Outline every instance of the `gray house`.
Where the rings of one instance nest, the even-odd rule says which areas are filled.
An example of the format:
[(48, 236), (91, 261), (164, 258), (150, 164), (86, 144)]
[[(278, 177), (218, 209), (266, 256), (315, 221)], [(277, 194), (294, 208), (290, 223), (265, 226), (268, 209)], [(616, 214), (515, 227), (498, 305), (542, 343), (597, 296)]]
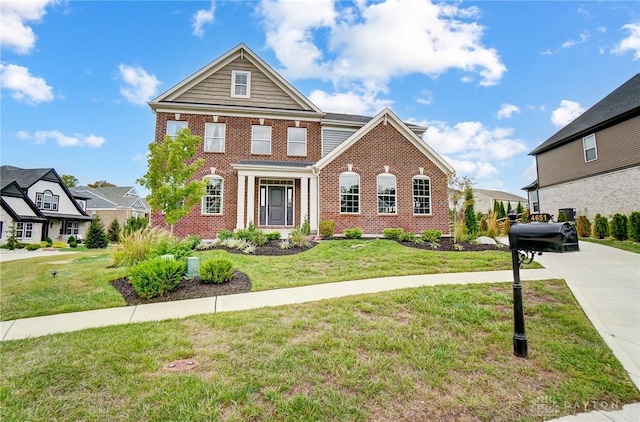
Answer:
[(98, 216), (104, 225), (108, 227), (113, 220), (117, 220), (122, 228), (129, 217), (139, 217), (148, 219), (150, 214), (150, 207), (133, 186), (112, 186), (95, 188), (84, 186), (80, 186), (70, 189), (78, 199), (80, 206), (90, 215)]
[(537, 180), (524, 188), (528, 193), (529, 204), (532, 212), (542, 212), (557, 215), (560, 209), (575, 209), (577, 215), (584, 215), (591, 220), (599, 213), (606, 216), (618, 213), (627, 215), (640, 209), (640, 73), (634, 76), (529, 153), (536, 158)]

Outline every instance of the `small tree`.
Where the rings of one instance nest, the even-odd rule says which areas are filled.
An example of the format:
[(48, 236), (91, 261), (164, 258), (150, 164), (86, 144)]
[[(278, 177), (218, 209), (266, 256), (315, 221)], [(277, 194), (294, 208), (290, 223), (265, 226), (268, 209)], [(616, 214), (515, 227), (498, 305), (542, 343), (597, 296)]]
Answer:
[(130, 234), (137, 231), (144, 229), (148, 224), (148, 220), (143, 217), (131, 217), (126, 220), (123, 229), (124, 234)]
[(112, 187), (117, 186), (105, 180), (100, 180), (89, 184), (86, 186), (94, 188), (107, 187)]
[(468, 234), (473, 235), (478, 231), (476, 215), (474, 208), (474, 203), (473, 192), (471, 186), (469, 186), (465, 189), (464, 196), (464, 223)]
[(462, 235), (462, 233), (458, 233), (459, 224), (457, 224), (458, 214), (458, 207), (467, 189), (471, 190), (472, 181), (466, 176), (459, 177), (454, 173), (448, 177), (448, 184), (449, 198), (453, 207), (452, 217), (454, 228), (454, 239), (459, 239)]
[(599, 213), (595, 215), (593, 232), (594, 236), (600, 239), (603, 239), (609, 235), (609, 230), (607, 218), (602, 216)]
[(85, 242), (85, 246), (90, 249), (97, 249), (106, 248), (108, 244), (108, 238), (105, 232), (104, 227), (99, 217), (97, 215), (92, 222), (91, 222)]
[(629, 238), (636, 242), (640, 242), (640, 212), (635, 211), (631, 213), (628, 224)]
[(617, 213), (613, 217), (610, 223), (610, 233), (616, 240), (623, 241), (627, 239), (628, 237), (627, 220), (627, 216)]
[(111, 223), (108, 230), (108, 233), (107, 233), (109, 241), (116, 243), (120, 242), (120, 237), (121, 229), (120, 225), (117, 219), (114, 219)]
[(520, 201), (518, 203), (516, 208), (516, 212), (519, 216), (520, 215), (524, 212), (524, 208)]
[(591, 224), (587, 217), (583, 215), (580, 215), (577, 220), (576, 223), (576, 227), (578, 234), (578, 236), (583, 237), (589, 237), (591, 234)]
[(505, 211), (507, 215), (511, 212), (512, 208), (512, 206), (509, 200), (507, 203), (507, 205)]
[(142, 186), (146, 188), (152, 193), (146, 198), (153, 211), (163, 211), (165, 220), (171, 227), (172, 233), (174, 224), (189, 213), (192, 207), (199, 203), (206, 192), (206, 182), (199, 180), (193, 180), (194, 174), (204, 165), (204, 159), (193, 159), (201, 142), (201, 137), (192, 135), (188, 128), (184, 128), (174, 137), (167, 135), (162, 142), (153, 142), (149, 144), (148, 160), (148, 169), (145, 175), (136, 181)]
[(75, 176), (71, 175), (61, 175), (61, 178), (64, 185), (68, 188), (72, 188), (77, 186), (78, 184), (78, 180)]

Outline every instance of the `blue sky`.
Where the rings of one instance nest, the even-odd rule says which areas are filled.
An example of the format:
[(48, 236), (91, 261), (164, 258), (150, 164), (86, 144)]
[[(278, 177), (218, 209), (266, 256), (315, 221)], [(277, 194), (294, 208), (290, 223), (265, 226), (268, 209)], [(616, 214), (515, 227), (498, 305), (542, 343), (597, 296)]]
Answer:
[(243, 42), (324, 111), (372, 115), (389, 106), (403, 120), (429, 127), (423, 138), (461, 174), (469, 176), (478, 188), (503, 190), (524, 196), (520, 189), (535, 179), (534, 161), (528, 152), (640, 71), (640, 7), (637, 2), (595, 1), (519, 1), (431, 2), (427, 0), (346, 1), (318, 0), (207, 1), (110, 1), (1, 0), (1, 163), (26, 168), (54, 167), (59, 174), (73, 174), (82, 185), (104, 179), (118, 185), (132, 185), (145, 173), (147, 145), (154, 137), (154, 116), (146, 102)]

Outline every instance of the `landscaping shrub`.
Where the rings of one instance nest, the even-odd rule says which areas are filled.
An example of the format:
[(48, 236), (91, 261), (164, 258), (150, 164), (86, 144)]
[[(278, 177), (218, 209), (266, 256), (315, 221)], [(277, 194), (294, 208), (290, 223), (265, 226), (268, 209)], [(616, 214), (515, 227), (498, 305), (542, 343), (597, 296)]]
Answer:
[(301, 228), (302, 232), (307, 236), (309, 236), (311, 233), (309, 220), (307, 216), (305, 216), (303, 223), (300, 228)]
[(486, 233), (488, 230), (488, 226), (487, 221), (485, 217), (481, 217), (480, 219), (479, 228), (479, 232)]
[(102, 249), (107, 247), (108, 243), (108, 238), (104, 230), (104, 227), (99, 217), (97, 215), (91, 222), (85, 243), (85, 246), (90, 249)]
[(331, 220), (324, 220), (319, 223), (319, 234), (323, 237), (331, 237), (335, 234), (336, 225), (335, 221)]
[(628, 225), (629, 238), (636, 242), (640, 242), (640, 212), (632, 212), (629, 218)]
[(511, 222), (509, 218), (507, 218), (504, 220), (503, 229), (502, 231), (504, 235), (508, 235), (509, 231), (511, 227)]
[(308, 238), (300, 228), (296, 228), (290, 232), (288, 240), (293, 246), (298, 247), (310, 247), (310, 242)]
[(190, 248), (191, 250), (195, 250), (197, 247), (201, 242), (201, 237), (197, 235), (189, 235), (185, 237), (179, 242), (182, 244), (186, 247)]
[(26, 246), (26, 250), (31, 251), (37, 250), (41, 248), (40, 244), (29, 244), (27, 245)]
[(148, 220), (143, 217), (131, 217), (127, 219), (123, 228), (123, 234), (130, 234), (136, 231), (144, 229), (148, 226)]
[(252, 241), (252, 243), (256, 246), (262, 246), (266, 244), (268, 240), (268, 238), (266, 234), (262, 231), (261, 230), (257, 230), (254, 234)]
[(350, 229), (345, 229), (344, 235), (345, 234), (346, 239), (360, 239), (362, 236), (362, 230), (359, 228), (352, 228)]
[(232, 261), (226, 258), (221, 258), (217, 259), (214, 259), (203, 262), (200, 266), (200, 277), (203, 283), (221, 284), (230, 281), (233, 275), (234, 270)]
[(74, 236), (70, 236), (67, 240), (68, 245), (69, 244), (73, 242), (77, 242), (75, 237)]
[(235, 234), (231, 231), (222, 229), (224, 230), (220, 230), (217, 234), (217, 237), (223, 240), (229, 239), (233, 237), (234, 235)]
[(416, 238), (416, 234), (415, 233), (410, 231), (411, 232), (404, 232), (401, 237), (401, 241), (408, 242), (415, 242)]
[(112, 253), (112, 258), (115, 262), (115, 266), (130, 266), (135, 265), (145, 260), (151, 256), (152, 251), (156, 251), (154, 256), (163, 254), (158, 251), (157, 244), (162, 243), (166, 246), (167, 241), (161, 240), (167, 237), (172, 238), (171, 234), (165, 230), (147, 227), (136, 231), (128, 233), (124, 233), (118, 246)]
[(276, 232), (267, 233), (266, 236), (268, 240), (279, 240), (281, 237), (281, 233), (278, 231), (274, 231)]
[(578, 236), (583, 237), (589, 237), (591, 234), (591, 224), (587, 217), (583, 215), (579, 215), (576, 222), (576, 227), (578, 235)]
[(10, 250), (14, 250), (14, 249), (18, 248), (20, 242), (17, 239), (16, 234), (16, 228), (13, 224), (9, 230), (8, 229), (9, 236), (6, 243), (2, 246)]
[(595, 217), (593, 231), (594, 236), (600, 239), (603, 239), (609, 235), (609, 227), (607, 218), (602, 216), (598, 213)]
[(68, 246), (72, 248), (76, 248), (78, 244), (75, 238), (74, 239), (73, 236), (68, 240)]
[(143, 262), (131, 268), (130, 282), (138, 294), (142, 298), (152, 298), (170, 292), (180, 283), (186, 267), (185, 262), (177, 260), (165, 259), (157, 257)]
[(495, 239), (499, 234), (500, 232), (497, 215), (494, 211), (488, 215), (487, 222), (487, 236)]
[(438, 230), (431, 229), (427, 229), (422, 232), (420, 236), (421, 239), (426, 242), (439, 242), (442, 236), (442, 231)]
[(68, 244), (62, 241), (56, 241), (52, 243), (52, 247), (55, 248), (59, 249), (60, 248), (66, 248)]
[(120, 241), (120, 237), (121, 229), (120, 225), (117, 219), (114, 219), (109, 226), (107, 233), (107, 236), (110, 242), (117, 243)]
[(610, 223), (610, 233), (616, 240), (623, 241), (628, 238), (627, 217), (624, 215), (616, 213), (613, 217)]
[(51, 247), (53, 243), (52, 239), (48, 237), (46, 237), (45, 240), (46, 244), (47, 242), (47, 247)]
[(557, 222), (567, 222), (567, 218), (563, 211), (559, 211), (558, 215)]
[(383, 229), (383, 235), (386, 239), (399, 241), (403, 238), (404, 232), (402, 228), (386, 228), (388, 229)]
[(241, 229), (236, 232), (234, 236), (235, 238), (248, 241), (252, 241), (255, 234), (255, 229), (251, 229), (247, 228), (248, 229)]
[(455, 222), (454, 238), (454, 242), (462, 242), (466, 235), (465, 231), (466, 227), (463, 220), (459, 220)]

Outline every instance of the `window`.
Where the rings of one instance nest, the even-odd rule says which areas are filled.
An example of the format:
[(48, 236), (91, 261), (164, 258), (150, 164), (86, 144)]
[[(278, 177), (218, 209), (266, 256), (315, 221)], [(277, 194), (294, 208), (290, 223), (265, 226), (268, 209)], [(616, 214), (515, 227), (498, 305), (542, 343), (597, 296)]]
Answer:
[(539, 212), (539, 207), (538, 192), (536, 189), (535, 191), (531, 191), (531, 201), (534, 214), (535, 213)]
[(61, 234), (78, 236), (79, 230), (79, 222), (77, 221), (69, 221), (65, 220), (64, 222), (63, 220), (63, 227), (62, 232)]
[(222, 214), (222, 200), (223, 180), (221, 177), (211, 176), (204, 179), (207, 181), (206, 192), (202, 199), (202, 214)]
[(33, 223), (29, 223), (17, 222), (16, 225), (16, 238), (19, 239), (28, 239), (32, 238), (33, 230)]
[(340, 175), (340, 213), (360, 213), (360, 176), (355, 173), (345, 172)]
[(396, 214), (396, 176), (389, 174), (379, 174), (377, 180), (378, 214)]
[(597, 159), (597, 155), (596, 140), (595, 134), (592, 134), (583, 138), (583, 142), (584, 154), (585, 162), (593, 161)]
[(413, 178), (413, 213), (419, 215), (426, 215), (431, 214), (430, 189), (430, 179), (426, 177), (422, 177), (418, 176)]
[(205, 126), (204, 149), (205, 152), (224, 152), (225, 146), (225, 135), (226, 125), (223, 123), (206, 123)]
[(180, 130), (188, 127), (188, 123), (185, 121), (174, 121), (170, 120), (168, 121), (167, 122), (167, 130), (166, 134), (175, 139), (175, 138)]
[(271, 154), (271, 126), (252, 126), (252, 131), (251, 154)]
[(231, 97), (246, 98), (250, 98), (251, 76), (251, 72), (245, 71), (232, 71), (232, 76)]
[(58, 211), (59, 198), (59, 195), (53, 195), (53, 191), (47, 190), (42, 193), (36, 193), (36, 205), (39, 209), (44, 210)]
[(287, 153), (291, 156), (307, 156), (307, 128), (288, 127), (288, 148)]

